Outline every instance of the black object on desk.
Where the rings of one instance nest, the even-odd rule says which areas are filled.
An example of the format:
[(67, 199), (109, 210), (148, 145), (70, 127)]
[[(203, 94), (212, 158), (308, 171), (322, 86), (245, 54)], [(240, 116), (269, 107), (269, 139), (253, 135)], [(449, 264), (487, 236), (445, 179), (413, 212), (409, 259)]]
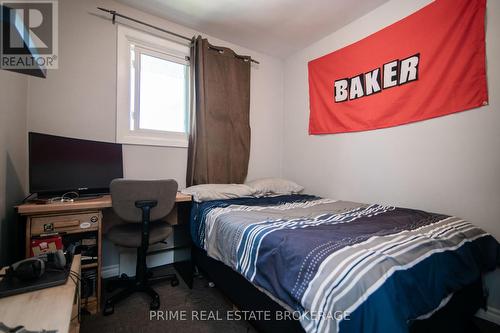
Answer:
[(46, 331), (48, 330), (36, 331), (32, 331), (28, 330), (23, 326), (19, 326), (12, 328), (7, 326), (1, 322), (0, 323), (0, 333), (56, 333), (57, 331), (58, 330), (54, 330)]
[(70, 273), (73, 257), (71, 254), (66, 260), (66, 266), (62, 269), (53, 269), (47, 268), (46, 272), (40, 277), (32, 281), (23, 281), (14, 277), (4, 277), (0, 282), (0, 298), (18, 294), (61, 285), (65, 283)]

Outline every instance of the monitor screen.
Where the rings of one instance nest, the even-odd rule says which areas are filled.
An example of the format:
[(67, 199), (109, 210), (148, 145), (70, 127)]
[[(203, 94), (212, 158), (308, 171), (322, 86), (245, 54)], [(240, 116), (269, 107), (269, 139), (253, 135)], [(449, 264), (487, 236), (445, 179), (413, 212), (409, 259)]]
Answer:
[(29, 185), (31, 193), (45, 194), (52, 193), (63, 193), (69, 191), (78, 191), (84, 194), (95, 194), (108, 193), (111, 180), (123, 177), (122, 145), (118, 144), (76, 139), (30, 132), (29, 137)]

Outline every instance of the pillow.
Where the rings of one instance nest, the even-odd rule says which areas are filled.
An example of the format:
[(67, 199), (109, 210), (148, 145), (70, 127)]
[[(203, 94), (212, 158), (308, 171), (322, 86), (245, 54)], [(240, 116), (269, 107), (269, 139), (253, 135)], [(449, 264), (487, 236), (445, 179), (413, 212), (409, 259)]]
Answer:
[(187, 194), (192, 195), (194, 201), (198, 202), (222, 199), (227, 199), (253, 196), (256, 191), (244, 184), (204, 184), (200, 185), (197, 185), (186, 188), (181, 191), (183, 194)]
[(259, 195), (280, 194), (292, 194), (299, 193), (305, 188), (291, 181), (285, 179), (275, 178), (265, 178), (263, 179), (259, 179), (245, 183), (250, 187)]

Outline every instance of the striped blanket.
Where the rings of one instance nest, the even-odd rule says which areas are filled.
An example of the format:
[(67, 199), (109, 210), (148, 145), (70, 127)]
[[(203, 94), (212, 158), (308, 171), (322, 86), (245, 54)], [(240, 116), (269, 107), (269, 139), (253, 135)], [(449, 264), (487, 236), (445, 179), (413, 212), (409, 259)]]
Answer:
[(200, 247), (206, 250), (207, 254), (231, 267), (286, 308), (300, 314), (299, 318), (305, 332), (408, 332), (408, 322), (426, 316), (445, 304), (454, 292), (477, 280), (481, 272), (493, 269), (498, 263), (499, 244), (490, 234), (459, 218), (409, 209), (374, 204), (370, 205), (301, 195), (264, 198), (245, 198), (198, 203), (193, 207), (191, 224), (193, 240)]

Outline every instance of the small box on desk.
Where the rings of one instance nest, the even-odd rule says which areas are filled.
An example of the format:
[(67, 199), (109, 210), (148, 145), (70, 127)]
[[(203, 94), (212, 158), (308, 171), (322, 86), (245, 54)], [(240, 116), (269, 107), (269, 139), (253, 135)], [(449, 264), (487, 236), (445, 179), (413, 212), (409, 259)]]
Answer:
[(63, 248), (62, 238), (58, 235), (53, 235), (55, 236), (51, 236), (36, 238), (32, 238), (31, 241), (31, 247), (30, 245), (31, 250), (30, 255), (33, 256), (56, 251)]

